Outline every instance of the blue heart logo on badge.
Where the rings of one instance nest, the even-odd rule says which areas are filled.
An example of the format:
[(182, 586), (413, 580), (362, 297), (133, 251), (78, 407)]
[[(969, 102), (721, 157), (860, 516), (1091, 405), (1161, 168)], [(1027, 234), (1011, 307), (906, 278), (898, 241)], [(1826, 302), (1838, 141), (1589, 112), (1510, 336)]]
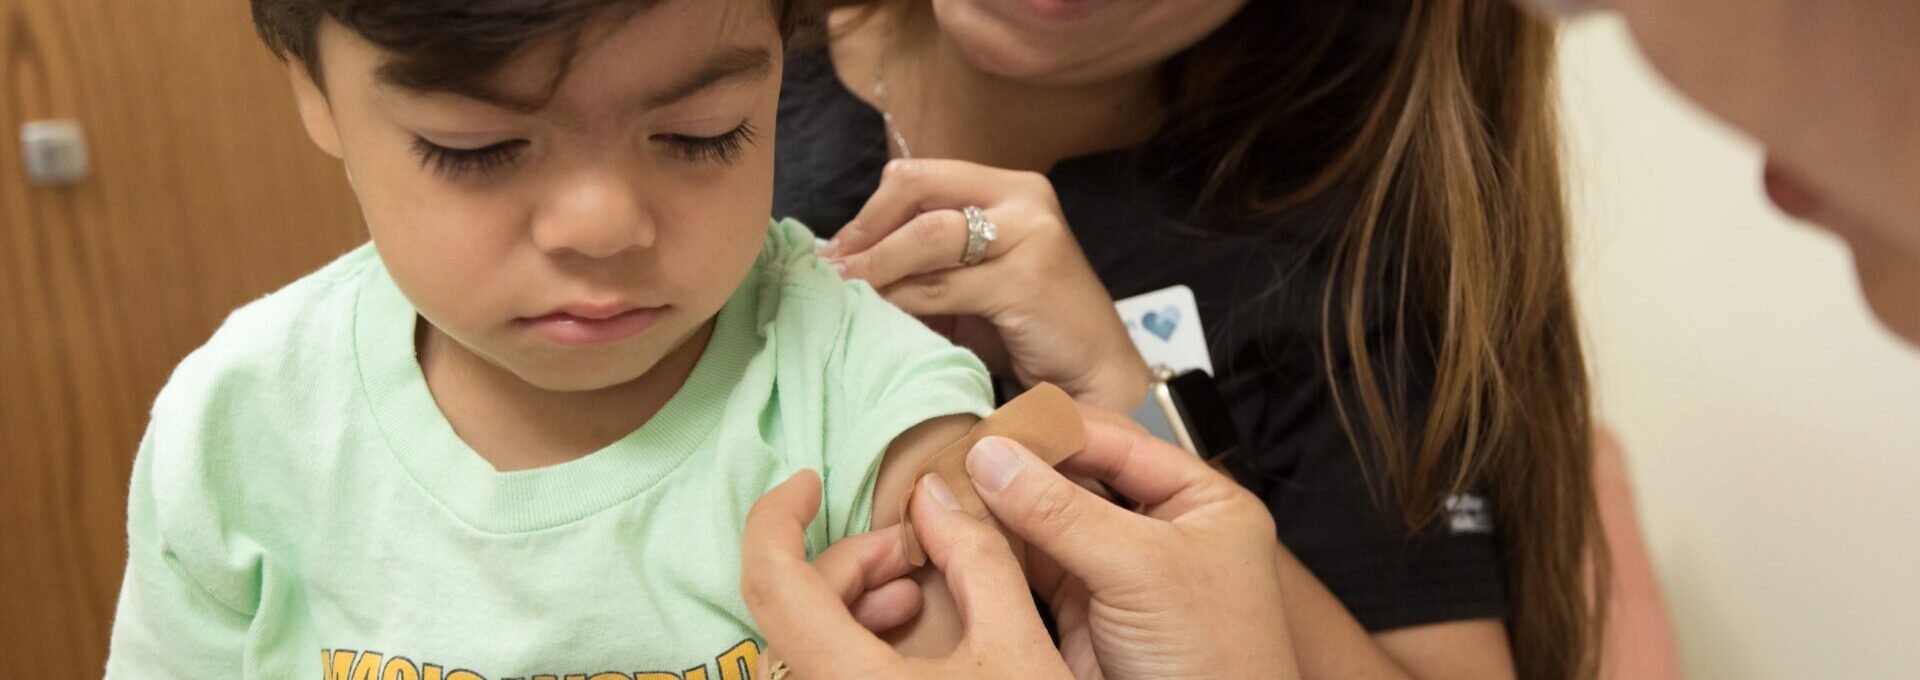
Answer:
[(1169, 341), (1181, 321), (1181, 313), (1179, 308), (1175, 306), (1169, 306), (1160, 310), (1147, 312), (1141, 320), (1142, 327), (1163, 341)]
[(1128, 336), (1149, 366), (1163, 367), (1176, 372), (1196, 369), (1211, 372), (1213, 367), (1204, 332), (1207, 318), (1198, 305), (1191, 289), (1182, 284), (1116, 301), (1115, 308), (1127, 326)]

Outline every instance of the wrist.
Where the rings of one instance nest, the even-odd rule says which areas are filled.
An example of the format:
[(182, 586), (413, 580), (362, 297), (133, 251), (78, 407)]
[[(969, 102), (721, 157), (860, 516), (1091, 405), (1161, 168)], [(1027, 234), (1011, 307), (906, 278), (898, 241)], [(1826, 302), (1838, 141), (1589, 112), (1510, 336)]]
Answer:
[(1114, 359), (1103, 363), (1094, 385), (1080, 394), (1074, 395), (1077, 401), (1122, 414), (1130, 413), (1149, 396), (1154, 380), (1153, 371), (1130, 346), (1127, 351)]

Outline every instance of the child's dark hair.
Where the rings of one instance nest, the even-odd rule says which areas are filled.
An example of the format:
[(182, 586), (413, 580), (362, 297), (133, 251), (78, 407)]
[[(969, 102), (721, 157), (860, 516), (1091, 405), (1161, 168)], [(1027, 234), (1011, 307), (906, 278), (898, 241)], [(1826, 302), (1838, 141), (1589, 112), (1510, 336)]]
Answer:
[[(502, 98), (485, 86), (487, 77), (530, 46), (555, 39), (563, 46), (549, 89), (563, 80), (583, 29), (590, 20), (625, 18), (658, 4), (661, 0), (251, 0), (252, 14), (260, 36), (279, 59), (298, 59), (324, 89), (317, 34), (323, 19), (331, 18), (392, 56), (379, 68), (382, 80), (417, 91), (443, 91), (496, 101)], [(768, 0), (784, 40), (802, 20), (799, 0)]]

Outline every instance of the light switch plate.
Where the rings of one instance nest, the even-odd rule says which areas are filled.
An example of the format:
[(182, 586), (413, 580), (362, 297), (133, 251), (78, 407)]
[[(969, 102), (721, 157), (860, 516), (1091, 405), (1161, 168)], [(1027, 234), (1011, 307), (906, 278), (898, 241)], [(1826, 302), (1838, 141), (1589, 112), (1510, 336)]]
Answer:
[(61, 186), (77, 183), (87, 176), (89, 163), (87, 146), (83, 129), (77, 122), (64, 120), (43, 120), (25, 123), (21, 130), (21, 148), (29, 182), (38, 186)]

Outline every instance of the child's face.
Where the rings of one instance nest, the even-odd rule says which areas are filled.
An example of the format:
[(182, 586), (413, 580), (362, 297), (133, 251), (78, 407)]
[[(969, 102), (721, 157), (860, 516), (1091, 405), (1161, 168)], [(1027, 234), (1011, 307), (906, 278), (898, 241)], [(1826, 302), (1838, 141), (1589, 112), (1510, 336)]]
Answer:
[[(308, 131), (322, 148), (343, 159), (382, 261), (425, 320), (464, 349), (541, 389), (570, 391), (599, 389), (635, 380), (704, 327), (743, 279), (760, 249), (771, 207), (775, 114), (780, 82), (781, 42), (765, 0), (670, 0), (621, 20), (585, 30), (568, 73), (537, 112), (519, 112), (456, 94), (412, 92), (379, 79), (382, 51), (336, 23), (324, 23), (320, 37), (325, 94), (297, 63), (291, 68)], [(550, 88), (560, 46), (534, 45), (489, 81), (503, 94), (536, 101)]]

